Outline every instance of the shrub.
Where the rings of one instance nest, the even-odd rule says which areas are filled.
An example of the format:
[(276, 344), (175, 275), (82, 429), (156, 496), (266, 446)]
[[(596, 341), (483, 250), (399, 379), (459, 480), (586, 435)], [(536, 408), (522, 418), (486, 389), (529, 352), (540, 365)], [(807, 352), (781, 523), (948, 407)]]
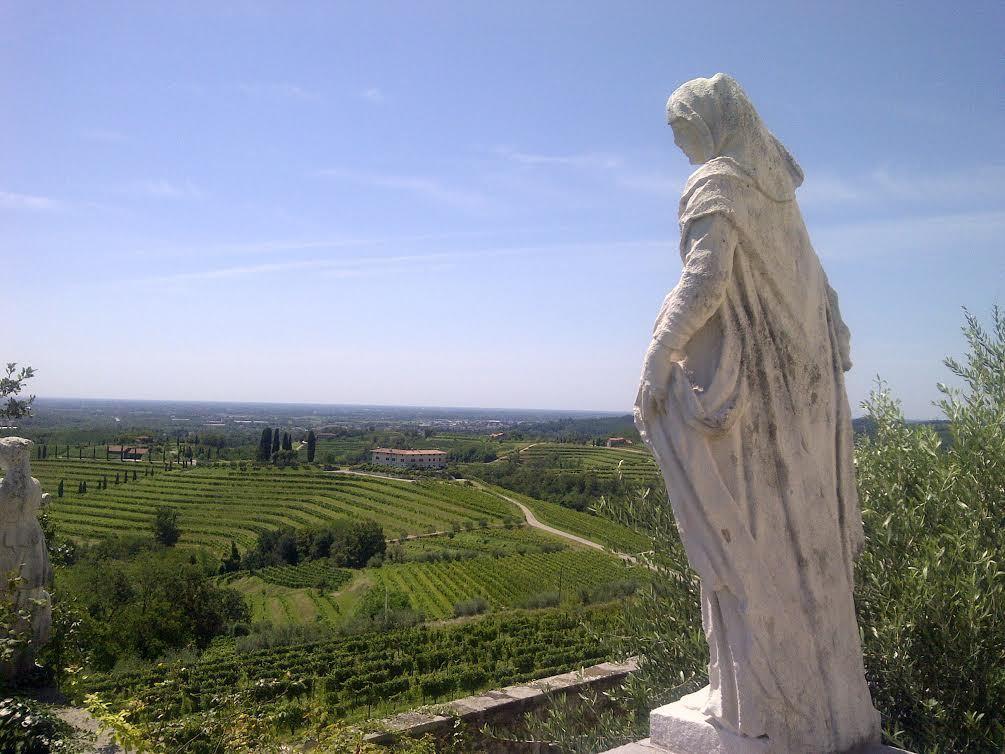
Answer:
[(474, 598), (455, 603), (453, 610), (454, 617), (462, 617), (476, 615), (483, 613), (488, 609), (488, 602), (482, 597), (479, 596)]
[(561, 597), (558, 591), (542, 591), (529, 596), (523, 599), (519, 606), (526, 609), (538, 609), (559, 606)]

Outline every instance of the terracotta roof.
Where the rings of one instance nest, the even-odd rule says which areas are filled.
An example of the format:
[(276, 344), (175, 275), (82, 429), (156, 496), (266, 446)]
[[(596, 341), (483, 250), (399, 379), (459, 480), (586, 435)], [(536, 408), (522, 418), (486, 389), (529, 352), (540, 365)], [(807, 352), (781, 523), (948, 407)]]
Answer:
[(438, 450), (414, 450), (402, 449), (380, 448), (374, 448), (371, 452), (380, 453), (386, 453), (406, 455), (446, 455), (446, 451)]

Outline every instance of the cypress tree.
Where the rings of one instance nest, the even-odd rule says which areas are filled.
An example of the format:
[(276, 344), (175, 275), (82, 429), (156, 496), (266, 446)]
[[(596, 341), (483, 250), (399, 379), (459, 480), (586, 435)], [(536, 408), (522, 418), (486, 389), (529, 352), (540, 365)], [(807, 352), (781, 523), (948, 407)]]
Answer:
[(308, 431), (307, 438), (307, 459), (309, 463), (313, 463), (315, 458), (317, 440), (316, 435), (313, 429)]
[(271, 454), (272, 438), (272, 430), (267, 427), (262, 430), (262, 434), (260, 440), (256, 456), (256, 460), (263, 462), (268, 461)]
[(292, 450), (292, 439), (290, 433), (284, 432), (282, 436), (282, 450)]
[(276, 453), (280, 448), (280, 432), (278, 428), (275, 428), (273, 433), (271, 449), (271, 453)]

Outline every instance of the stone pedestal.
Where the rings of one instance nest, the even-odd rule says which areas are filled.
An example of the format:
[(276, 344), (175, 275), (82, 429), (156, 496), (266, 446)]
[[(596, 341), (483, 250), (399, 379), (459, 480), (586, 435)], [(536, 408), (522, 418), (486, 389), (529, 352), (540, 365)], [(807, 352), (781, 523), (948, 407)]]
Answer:
[(650, 739), (653, 745), (676, 754), (768, 754), (767, 738), (754, 739), (733, 734), (709, 722), (704, 714), (677, 701), (654, 710), (650, 714)]
[[(754, 739), (733, 734), (710, 722), (706, 716), (680, 702), (676, 702), (656, 709), (650, 713), (650, 738), (611, 750), (606, 754), (769, 754), (771, 750), (767, 738)], [(898, 748), (880, 745), (873, 745), (860, 750), (854, 754), (909, 754)]]

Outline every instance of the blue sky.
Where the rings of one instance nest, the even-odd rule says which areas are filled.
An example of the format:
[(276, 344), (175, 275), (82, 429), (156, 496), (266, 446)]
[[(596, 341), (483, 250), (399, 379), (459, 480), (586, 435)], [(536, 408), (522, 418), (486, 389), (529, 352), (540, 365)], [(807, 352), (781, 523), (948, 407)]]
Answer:
[(6, 342), (3, 357), (36, 366), (35, 392), (48, 396), (287, 401), (629, 410), (654, 315), (680, 272), (675, 208), (689, 168), (663, 118), (668, 93), (690, 78), (728, 71), (744, 85), (766, 122), (799, 160), (808, 176), (797, 197), (854, 336), (849, 395), (857, 405), (878, 373), (890, 383), (911, 417), (931, 417), (944, 355), (961, 352), (961, 306), (986, 316), (994, 302), (1005, 303), (1005, 163), (1002, 46), (1005, 16), (1000, 4), (894, 3), (300, 3), (5, 3), (0, 9), (0, 243), (5, 271)]

